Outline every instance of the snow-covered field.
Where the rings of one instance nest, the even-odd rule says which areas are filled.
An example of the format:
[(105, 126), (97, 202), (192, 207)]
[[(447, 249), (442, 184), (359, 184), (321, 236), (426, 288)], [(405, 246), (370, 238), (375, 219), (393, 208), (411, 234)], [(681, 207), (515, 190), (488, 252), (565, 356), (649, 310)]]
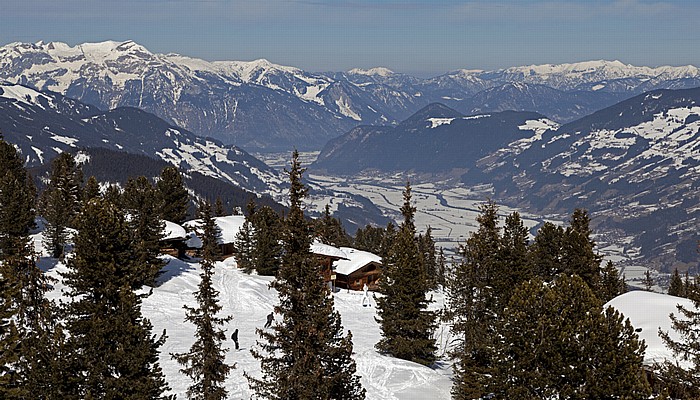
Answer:
[[(362, 307), (362, 293), (341, 291), (334, 294), (336, 308), (341, 314), (344, 327), (353, 333), (354, 349), (358, 372), (367, 391), (367, 399), (450, 399), (452, 369), (449, 361), (441, 361), (433, 368), (379, 354), (373, 347), (380, 338), (380, 329), (374, 318), (376, 314), (375, 301), (371, 301), (371, 307)], [(220, 291), (219, 301), (223, 308), (222, 315), (233, 315), (233, 320), (225, 327), (229, 338), (234, 329), (239, 329), (240, 350), (236, 351), (230, 338), (223, 344), (230, 349), (227, 355), (227, 362), (237, 364), (225, 383), (231, 399), (250, 399), (252, 394), (243, 375), (244, 371), (253, 376), (260, 376), (260, 365), (250, 354), (250, 349), (255, 346), (258, 339), (255, 330), (263, 327), (267, 316), (278, 302), (277, 292), (268, 288), (272, 278), (245, 274), (238, 270), (232, 258), (215, 264), (214, 287)], [(197, 290), (200, 270), (198, 262), (191, 263), (165, 256), (168, 262), (160, 284), (144, 302), (142, 308), (143, 314), (152, 321), (155, 335), (166, 329), (168, 338), (161, 350), (160, 362), (173, 393), (180, 399), (185, 399), (185, 392), (192, 381), (178, 371), (180, 367), (168, 354), (188, 351), (194, 339), (194, 326), (184, 322), (185, 315), (183, 305), (196, 306), (192, 293)], [(65, 266), (49, 258), (41, 258), (41, 267), (57, 279), (59, 271), (65, 271)], [(444, 354), (449, 335), (447, 327), (441, 325), (436, 333), (439, 343), (440, 355)], [(434, 293), (433, 308), (441, 308), (445, 302), (442, 293)], [(55, 299), (60, 298), (63, 285), (59, 283), (49, 296)]]

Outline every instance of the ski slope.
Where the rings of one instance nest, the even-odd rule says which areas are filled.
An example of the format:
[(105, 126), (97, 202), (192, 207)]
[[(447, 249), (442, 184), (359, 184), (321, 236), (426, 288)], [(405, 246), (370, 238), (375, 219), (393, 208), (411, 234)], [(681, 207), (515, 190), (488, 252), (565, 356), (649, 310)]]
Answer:
[[(450, 399), (452, 369), (451, 363), (442, 362), (433, 368), (379, 354), (373, 347), (381, 337), (378, 323), (373, 319), (376, 315), (375, 301), (371, 301), (371, 307), (361, 306), (362, 293), (343, 291), (334, 294), (336, 308), (341, 314), (344, 327), (353, 333), (354, 350), (358, 373), (367, 392), (367, 399), (385, 400), (394, 399)], [(254, 330), (263, 327), (267, 316), (278, 302), (277, 292), (268, 287), (273, 278), (254, 275), (247, 275), (238, 270), (233, 257), (221, 262), (216, 262), (213, 286), (220, 292), (219, 301), (223, 308), (221, 315), (233, 315), (232, 321), (226, 327), (228, 340), (223, 345), (229, 349), (226, 359), (228, 363), (237, 364), (225, 383), (230, 399), (250, 399), (253, 395), (242, 373), (260, 377), (260, 367), (258, 361), (252, 357), (250, 351), (259, 339)], [(179, 372), (180, 367), (168, 354), (188, 351), (194, 339), (194, 326), (184, 322), (185, 312), (183, 305), (196, 306), (193, 294), (199, 282), (200, 266), (195, 262), (187, 262), (168, 256), (164, 256), (167, 263), (158, 285), (143, 302), (142, 312), (153, 323), (153, 334), (159, 334), (165, 329), (168, 337), (161, 351), (160, 363), (173, 394), (177, 394), (177, 399), (186, 399), (185, 393), (191, 382), (189, 378)], [(60, 278), (59, 271), (66, 271), (65, 265), (50, 258), (40, 258), (41, 268), (54, 278)], [(446, 343), (450, 342), (447, 326), (441, 325), (435, 333), (439, 341), (440, 355), (444, 354)], [(61, 298), (64, 286), (59, 282), (49, 296), (54, 299)], [(236, 351), (229, 335), (238, 328), (240, 349)], [(444, 305), (444, 296), (440, 293), (434, 293), (433, 309)], [(275, 323), (282, 319), (277, 315)]]

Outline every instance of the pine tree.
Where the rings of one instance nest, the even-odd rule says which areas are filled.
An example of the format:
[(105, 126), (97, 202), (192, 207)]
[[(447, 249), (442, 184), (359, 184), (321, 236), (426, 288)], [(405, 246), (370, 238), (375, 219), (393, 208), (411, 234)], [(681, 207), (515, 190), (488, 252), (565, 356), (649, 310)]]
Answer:
[(682, 366), (677, 362), (667, 361), (661, 365), (659, 373), (666, 384), (673, 389), (673, 398), (692, 399), (700, 398), (700, 296), (691, 290), (687, 295), (693, 301), (693, 307), (686, 307), (680, 304), (676, 305), (679, 313), (670, 315), (672, 326), (679, 340), (672, 338), (669, 333), (659, 329), (659, 335), (665, 344), (673, 353), (677, 359), (683, 361), (686, 365)]
[(654, 280), (649, 269), (648, 268), (645, 272), (642, 282), (646, 291), (652, 291), (652, 287), (654, 286)]
[(127, 182), (122, 198), (122, 206), (129, 215), (128, 224), (132, 233), (134, 259), (140, 267), (142, 285), (155, 286), (157, 278), (160, 274), (165, 262), (159, 258), (163, 234), (164, 224), (160, 218), (160, 208), (157, 201), (155, 190), (147, 178), (142, 176), (135, 179), (130, 178)]
[(445, 287), (447, 280), (447, 261), (444, 252), (444, 248), (440, 247), (437, 258), (436, 265), (437, 269), (436, 270), (436, 274), (437, 284), (440, 286)]
[(213, 287), (214, 262), (220, 255), (218, 240), (220, 233), (212, 215), (211, 206), (208, 202), (200, 205), (198, 217), (202, 220), (202, 259), (200, 263), (202, 271), (200, 275), (201, 280), (197, 291), (194, 295), (198, 305), (196, 308), (185, 306), (186, 314), (186, 321), (196, 325), (195, 340), (188, 353), (172, 354), (173, 358), (184, 367), (180, 371), (192, 379), (194, 383), (187, 389), (187, 397), (191, 399), (212, 400), (227, 399), (227, 391), (223, 384), (231, 369), (236, 367), (225, 363), (225, 355), (228, 350), (221, 347), (226, 337), (222, 326), (231, 320), (233, 316), (217, 317), (222, 308), (218, 301), (219, 292)]
[(623, 293), (625, 284), (617, 269), (613, 265), (612, 261), (608, 261), (602, 269), (598, 293), (599, 297), (602, 302), (607, 302)]
[(82, 172), (71, 153), (62, 153), (53, 160), (49, 184), (42, 196), (42, 214), (46, 221), (46, 227), (44, 231), (44, 238), (45, 246), (50, 252), (52, 257), (57, 258), (62, 255), (68, 238), (68, 228), (72, 226), (73, 221), (80, 209), (82, 201)]
[(247, 203), (247, 214), (244, 223), (239, 231), (236, 235), (235, 242), (236, 251), (235, 256), (238, 268), (242, 269), (245, 273), (250, 274), (255, 268), (254, 252), (255, 248), (255, 236), (254, 236), (252, 220), (254, 217), (256, 205), (252, 199)]
[(375, 346), (379, 351), (395, 357), (427, 365), (431, 365), (436, 359), (435, 353), (436, 349), (435, 340), (432, 336), (435, 329), (435, 313), (427, 310), (430, 301), (426, 297), (429, 287), (422, 255), (417, 242), (414, 220), (415, 208), (411, 204), (411, 188), (408, 182), (403, 193), (404, 203), (401, 209), (404, 219), (393, 242), (393, 246), (386, 261), (384, 272), (379, 284), (382, 297), (377, 298), (377, 306), (382, 338)]
[(259, 275), (274, 276), (280, 268), (282, 251), (283, 251), (281, 240), (282, 222), (280, 217), (273, 209), (268, 206), (264, 206), (257, 209), (251, 218), (252, 223), (253, 239), (254, 249), (253, 247), (252, 258), (253, 264)]
[(528, 233), (518, 212), (514, 212), (506, 217), (501, 240), (498, 258), (497, 267), (494, 273), (494, 289), (499, 299), (499, 303), (503, 305), (508, 301), (514, 289), (521, 283), (531, 278), (534, 274), (528, 258)]
[(349, 247), (351, 244), (349, 235), (346, 232), (341, 223), (338, 219), (331, 216), (329, 205), (326, 204), (324, 212), (321, 218), (315, 219), (314, 226), (315, 237), (325, 244), (340, 247)]
[(226, 214), (223, 202), (220, 196), (217, 196), (216, 201), (215, 199), (214, 214), (217, 217), (225, 216)]
[(158, 203), (161, 209), (161, 218), (178, 224), (182, 224), (186, 220), (189, 203), (189, 194), (184, 185), (181, 173), (176, 167), (165, 167), (161, 172), (160, 178), (156, 183)]
[(41, 385), (55, 370), (51, 364), (53, 345), (47, 334), (54, 316), (54, 305), (47, 300), (45, 295), (49, 280), (37, 267), (29, 233), (34, 224), (34, 208), (36, 191), (29, 175), (22, 165), (22, 161), (15, 148), (3, 140), (0, 134), (0, 398), (46, 398), (47, 391)]
[(419, 250), (423, 260), (428, 287), (431, 289), (436, 289), (438, 284), (437, 258), (435, 246), (435, 243), (432, 237), (432, 229), (429, 225), (424, 234), (419, 234), (418, 239)]
[(100, 196), (100, 190), (99, 185), (97, 180), (94, 176), (90, 176), (87, 181), (83, 189), (82, 200), (83, 204), (87, 203), (90, 199), (96, 198)]
[(0, 260), (13, 254), (18, 248), (22, 247), (22, 240), (27, 236), (29, 231), (34, 225), (35, 212), (34, 207), (36, 190), (30, 176), (23, 167), (22, 159), (13, 146), (3, 140), (0, 135)]
[(683, 281), (677, 269), (674, 269), (674, 272), (671, 278), (669, 287), (668, 292), (669, 295), (680, 297), (685, 297), (686, 294)]
[(385, 233), (385, 229), (380, 227), (375, 227), (367, 224), (364, 228), (360, 228), (357, 230), (353, 245), (356, 249), (370, 252), (379, 255), (381, 254), (384, 237)]
[(590, 219), (586, 210), (580, 209), (576, 209), (572, 215), (569, 227), (567, 227), (564, 233), (562, 265), (566, 274), (575, 274), (581, 277), (596, 294), (597, 294), (600, 275), (600, 264), (602, 257), (594, 252), (595, 243), (591, 238), (592, 233), (589, 226)]
[(463, 259), (452, 272), (447, 288), (449, 305), (444, 318), (452, 322), (451, 331), (455, 337), (456, 345), (451, 355), (457, 360), (454, 365), (455, 381), (452, 392), (455, 399), (477, 399), (487, 394), (486, 387), (490, 371), (492, 342), (496, 335), (495, 329), (497, 297), (493, 290), (493, 273), (497, 267), (501, 239), (498, 224), (497, 206), (493, 202), (489, 201), (480, 206), (480, 214), (477, 218), (479, 227), (460, 248), (460, 253)]
[(301, 201), (308, 191), (302, 182), (303, 171), (298, 160), (298, 151), (293, 153), (291, 170), (287, 172), (290, 179), (290, 210), (284, 225), (284, 254), (281, 267), (271, 286), (279, 292), (280, 303), (275, 309), (282, 317), (281, 323), (272, 327), (270, 331), (257, 330), (262, 340), (258, 342), (259, 349), (251, 350), (254, 357), (261, 362), (262, 377), (259, 379), (246, 375), (251, 387), (259, 397), (273, 400), (278, 399), (300, 400), (305, 399), (364, 399), (365, 391), (360, 384), (352, 354), (352, 338), (350, 333), (344, 338), (340, 315), (333, 307), (333, 297), (320, 275), (319, 267), (315, 262), (309, 250), (311, 242), (311, 229), (304, 217)]
[(120, 189), (117, 185), (109, 185), (106, 189), (103, 196), (104, 200), (116, 206), (121, 206), (122, 201), (121, 197), (122, 193)]
[(603, 310), (601, 303), (580, 277), (561, 275), (548, 285), (539, 279), (530, 280), (518, 286), (504, 311), (498, 327), (498, 339), (493, 358), (494, 363), (489, 388), (497, 399), (603, 399), (607, 398), (632, 399), (647, 398), (650, 392), (642, 373), (643, 354), (646, 346), (638, 337), (629, 321), (611, 307)]
[(165, 399), (163, 393), (169, 390), (158, 362), (158, 349), (165, 341), (165, 332), (157, 339), (151, 334), (152, 326), (141, 314), (141, 302), (144, 295), (138, 295), (134, 292), (141, 287), (140, 266), (133, 258), (131, 234), (121, 209), (104, 199), (93, 199), (86, 204), (76, 222), (78, 234), (75, 240), (75, 252), (68, 262), (68, 272), (63, 275), (65, 284), (69, 289), (67, 295), (73, 300), (65, 305), (65, 320), (68, 337), (66, 344), (67, 351), (63, 386), (70, 391), (63, 396), (68, 399), (99, 398), (140, 399)]
[(529, 246), (530, 262), (532, 264), (535, 274), (547, 282), (552, 281), (559, 273), (563, 272), (562, 264), (563, 260), (563, 249), (564, 229), (549, 222), (545, 222), (538, 231), (533, 243)]

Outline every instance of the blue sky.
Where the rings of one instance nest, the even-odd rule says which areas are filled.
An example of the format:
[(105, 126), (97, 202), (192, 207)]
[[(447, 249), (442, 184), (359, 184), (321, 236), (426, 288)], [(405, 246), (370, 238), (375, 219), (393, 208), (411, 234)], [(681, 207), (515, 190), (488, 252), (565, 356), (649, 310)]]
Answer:
[(412, 1), (366, 0), (7, 0), (0, 11), (0, 45), (11, 42), (62, 41), (73, 45), (84, 42), (131, 39), (158, 53), (174, 52), (210, 60), (248, 60), (264, 58), (276, 63), (295, 66), (311, 71), (341, 71), (356, 67), (384, 66), (399, 72), (430, 76), (461, 68), (492, 69), (519, 65), (572, 62), (597, 59), (617, 60), (637, 65), (700, 65), (700, 34), (697, 27), (700, 20), (700, 0), (598, 0), (586, 1), (544, 0), (496, 1), (416, 0)]

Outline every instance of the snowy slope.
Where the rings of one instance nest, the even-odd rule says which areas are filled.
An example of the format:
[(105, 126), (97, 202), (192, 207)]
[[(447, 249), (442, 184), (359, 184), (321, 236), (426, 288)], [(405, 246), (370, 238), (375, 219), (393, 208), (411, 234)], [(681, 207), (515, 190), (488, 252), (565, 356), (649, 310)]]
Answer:
[[(376, 315), (375, 303), (370, 307), (362, 307), (361, 302), (362, 293), (342, 291), (334, 295), (336, 308), (341, 314), (344, 327), (353, 332), (354, 358), (369, 400), (412, 399), (450, 399), (452, 369), (448, 363), (441, 363), (434, 370), (418, 364), (381, 355), (374, 350), (374, 345), (380, 338), (379, 326), (374, 319)], [(222, 262), (216, 262), (213, 286), (220, 292), (220, 303), (223, 307), (222, 315), (233, 315), (233, 321), (226, 327), (228, 338), (234, 329), (239, 329), (240, 351), (233, 350), (233, 341), (227, 340), (224, 344), (228, 347), (227, 362), (237, 364), (225, 384), (231, 399), (248, 399), (252, 394), (243, 375), (244, 371), (253, 376), (260, 376), (260, 365), (250, 354), (250, 349), (256, 345), (255, 329), (263, 327), (266, 318), (278, 301), (276, 290), (268, 288), (272, 278), (244, 274), (237, 269), (234, 260), (230, 258)], [(167, 264), (160, 284), (144, 302), (142, 308), (144, 314), (153, 323), (153, 332), (167, 331), (168, 338), (161, 350), (160, 362), (173, 393), (180, 399), (185, 399), (185, 392), (191, 383), (186, 376), (178, 373), (180, 366), (170, 358), (169, 353), (186, 352), (193, 342), (194, 326), (184, 322), (185, 315), (183, 305), (196, 306), (193, 296), (199, 282), (200, 264), (187, 262), (166, 256)], [(40, 262), (49, 275), (59, 278), (58, 272), (66, 270), (64, 265), (43, 257)], [(442, 352), (448, 339), (446, 327), (441, 327), (437, 332)], [(435, 293), (433, 308), (442, 307), (445, 298), (439, 293)], [(59, 283), (50, 295), (57, 300), (64, 286)], [(40, 246), (40, 239), (36, 238), (35, 243)]]
[(645, 353), (644, 364), (649, 365), (666, 360), (674, 360), (673, 354), (664, 344), (658, 334), (659, 329), (670, 334), (671, 339), (678, 341), (682, 339), (673, 329), (669, 315), (673, 313), (676, 317), (681, 317), (676, 306), (680, 304), (687, 309), (694, 310), (693, 302), (688, 299), (657, 293), (642, 291), (631, 291), (609, 301), (605, 306), (611, 306), (621, 312), (630, 322), (638, 332), (639, 337), (645, 341), (647, 348)]
[(143, 155), (162, 160), (185, 170), (195, 171), (207, 176), (225, 181), (247, 190), (279, 197), (283, 178), (278, 172), (236, 146), (226, 145), (217, 140), (199, 137), (184, 129), (172, 125), (153, 115), (135, 108), (118, 108), (106, 112), (56, 93), (40, 92), (25, 86), (0, 84), (0, 129), (8, 141), (18, 146), (27, 166), (32, 167), (48, 162), (60, 152), (99, 147)]

